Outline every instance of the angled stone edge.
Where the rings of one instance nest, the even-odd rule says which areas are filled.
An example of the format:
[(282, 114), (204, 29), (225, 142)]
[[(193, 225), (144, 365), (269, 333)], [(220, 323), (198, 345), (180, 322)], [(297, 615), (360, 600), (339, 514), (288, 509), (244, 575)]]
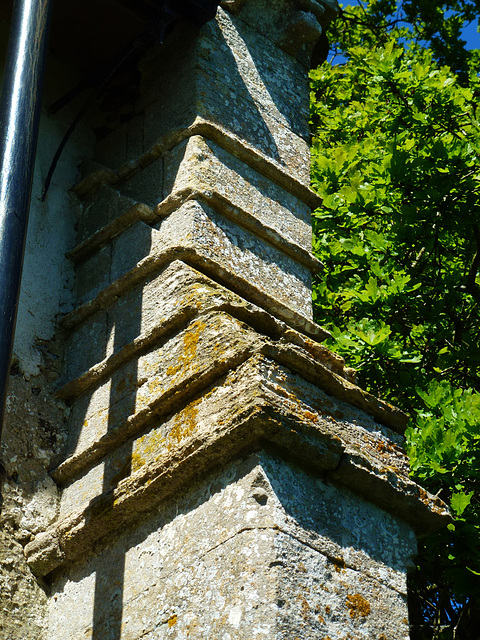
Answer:
[[(117, 530), (126, 527), (198, 478), (235, 457), (261, 449), (270, 449), (314, 472), (330, 477), (356, 493), (363, 493), (369, 502), (378, 503), (390, 513), (417, 529), (432, 529), (444, 525), (450, 517), (445, 505), (412, 482), (406, 473), (404, 456), (398, 446), (385, 454), (378, 443), (388, 447), (388, 440), (376, 432), (370, 432), (371, 441), (365, 455), (357, 453), (357, 460), (365, 459), (360, 463), (351, 464), (352, 451), (362, 445), (362, 431), (350, 418), (340, 423), (330, 417), (314, 416), (310, 410), (309, 385), (291, 380), (281, 367), (259, 354), (246, 362), (236, 371), (231, 373), (212, 390), (210, 396), (193, 402), (170, 419), (167, 433), (159, 424), (158, 433), (150, 433), (138, 441), (133, 456), (133, 473), (118, 484), (113, 490), (92, 499), (86, 507), (70, 514), (47, 531), (38, 535), (25, 549), (27, 561), (37, 575), (44, 576), (64, 564), (82, 559)], [(389, 462), (400, 466), (400, 475), (393, 476)], [(203, 418), (199, 418), (198, 402), (202, 402), (206, 412)]]
[(142, 221), (149, 225), (152, 225), (158, 222), (158, 216), (148, 205), (138, 202), (130, 207), (114, 220), (100, 229), (91, 236), (79, 244), (65, 255), (74, 262), (78, 262), (106, 244), (133, 224), (138, 221)]
[(72, 190), (79, 198), (84, 199), (90, 195), (100, 186), (105, 183), (114, 185), (123, 180), (127, 179), (159, 158), (189, 137), (199, 135), (211, 140), (261, 174), (276, 183), (314, 209), (322, 206), (322, 199), (310, 188), (288, 172), (284, 166), (269, 158), (260, 151), (249, 145), (239, 137), (213, 122), (197, 117), (189, 127), (171, 131), (156, 142), (152, 148), (133, 161), (126, 163), (116, 173), (107, 168), (96, 171), (79, 182)]
[[(149, 331), (93, 367), (77, 378), (64, 385), (57, 393), (64, 399), (71, 399), (106, 377), (114, 370), (169, 332), (174, 331), (187, 321), (191, 321), (195, 316), (216, 311), (223, 311), (245, 323), (256, 331), (262, 342), (261, 349), (271, 357), (281, 362), (307, 379), (311, 380), (330, 394), (360, 408), (380, 422), (401, 433), (405, 430), (407, 416), (398, 409), (362, 390), (350, 381), (351, 371), (345, 367), (344, 361), (326, 348), (285, 324), (280, 322), (262, 309), (243, 300), (238, 296), (197, 272), (197, 284), (202, 286), (201, 290), (196, 289), (194, 298), (190, 294), (190, 289), (186, 288), (184, 292), (177, 292), (178, 311), (166, 320), (156, 323)], [(186, 269), (180, 261), (177, 266), (171, 265), (172, 269)], [(264, 335), (267, 330), (270, 336)]]
[(255, 216), (236, 206), (226, 197), (213, 190), (206, 192), (188, 188), (171, 194), (160, 203), (154, 210), (158, 216), (164, 218), (187, 201), (194, 200), (200, 200), (210, 205), (213, 209), (272, 245), (301, 264), (308, 267), (313, 273), (318, 273), (324, 265), (312, 253), (305, 250), (287, 239), (274, 229), (259, 221)]
[(390, 404), (379, 399), (367, 392), (337, 373), (331, 370), (320, 361), (316, 361), (295, 345), (287, 343), (286, 340), (275, 343), (266, 343), (261, 352), (291, 369), (332, 396), (362, 410), (380, 423), (390, 428), (397, 433), (403, 434), (409, 417), (399, 409)]
[[(245, 328), (245, 337), (226, 354), (223, 345), (227, 344), (227, 336), (218, 335), (217, 340), (225, 354), (221, 360), (211, 354), (206, 344), (201, 348), (206, 361), (202, 367), (195, 359), (187, 366), (182, 367), (178, 375), (167, 375), (168, 384), (155, 383), (155, 391), (149, 391), (148, 403), (125, 421), (121, 422), (86, 447), (71, 455), (51, 472), (53, 479), (61, 485), (67, 484), (110, 452), (155, 422), (163, 420), (172, 412), (179, 412), (196, 396), (207, 393), (210, 386), (226, 375), (233, 374), (250, 358), (267, 356), (271, 360), (328, 395), (362, 411), (396, 433), (403, 433), (407, 416), (398, 409), (379, 400), (355, 386), (332, 369), (339, 371), (340, 364), (330, 352), (321, 354), (323, 362), (314, 359), (311, 354), (322, 347), (308, 342), (299, 334), (287, 330), (282, 338), (276, 343)], [(218, 332), (220, 316), (228, 318), (223, 308), (221, 313), (211, 312), (199, 317), (206, 326), (216, 317)], [(186, 331), (198, 324), (195, 320)], [(310, 413), (310, 419), (315, 420), (315, 413)]]
[(320, 272), (324, 265), (311, 253), (282, 236), (279, 232), (259, 221), (255, 216), (236, 206), (227, 198), (215, 191), (202, 192), (195, 189), (188, 188), (173, 192), (152, 210), (149, 206), (142, 203), (137, 203), (128, 209), (115, 220), (100, 229), (68, 253), (66, 257), (78, 262), (102, 247), (137, 221), (142, 221), (149, 225), (153, 225), (165, 218), (185, 203), (193, 200), (202, 201), (209, 205), (216, 211), (256, 235), (298, 262), (309, 268), (313, 274)]
[(122, 295), (168, 264), (176, 260), (186, 263), (221, 285), (231, 290), (237, 295), (270, 313), (274, 313), (284, 323), (318, 341), (331, 337), (329, 332), (288, 306), (262, 291), (247, 280), (234, 274), (194, 248), (195, 247), (173, 246), (154, 247), (150, 254), (138, 262), (136, 266), (99, 292), (94, 298), (81, 305), (61, 319), (60, 324), (61, 329), (71, 330), (83, 322), (95, 312), (110, 305), (116, 298)]
[[(200, 315), (204, 316), (215, 311), (223, 311), (254, 329), (258, 333), (270, 336), (273, 340), (277, 340), (286, 333), (290, 336), (290, 340), (299, 346), (306, 345), (305, 349), (326, 363), (339, 374), (348, 376), (350, 372), (344, 372), (344, 360), (310, 339), (294, 330), (258, 306), (247, 301), (191, 266), (179, 260), (175, 260), (159, 270), (152, 278), (148, 284), (155, 283), (155, 294), (150, 294), (149, 298), (155, 306), (154, 318), (134, 339), (68, 381), (64, 377), (59, 380), (57, 394), (64, 399), (70, 400), (104, 379), (129, 360), (153, 347), (168, 336), (179, 332)], [(113, 318), (116, 314), (117, 299), (113, 299), (106, 308)], [(142, 295), (148, 286), (142, 281), (136, 287), (142, 289)], [(77, 325), (66, 327), (73, 331)]]

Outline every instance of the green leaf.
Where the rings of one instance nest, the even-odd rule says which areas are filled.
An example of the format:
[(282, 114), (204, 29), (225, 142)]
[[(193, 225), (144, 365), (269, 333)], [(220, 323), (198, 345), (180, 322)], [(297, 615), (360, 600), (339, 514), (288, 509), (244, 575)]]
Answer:
[(460, 492), (454, 493), (451, 498), (451, 506), (455, 513), (459, 516), (463, 514), (463, 513), (470, 503), (474, 492), (472, 491), (467, 494), (461, 490)]

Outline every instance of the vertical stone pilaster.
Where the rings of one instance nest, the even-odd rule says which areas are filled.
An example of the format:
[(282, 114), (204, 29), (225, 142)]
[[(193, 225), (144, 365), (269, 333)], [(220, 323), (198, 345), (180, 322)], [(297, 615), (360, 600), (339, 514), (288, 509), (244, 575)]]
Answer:
[(49, 639), (152, 640), (162, 638), (309, 640), (351, 638), (395, 640), (407, 638), (406, 572), (416, 545), (413, 528), (430, 529), (446, 519), (445, 507), (410, 480), (403, 445), (404, 414), (356, 387), (343, 361), (319, 344), (328, 334), (313, 322), (310, 298), (312, 272), (322, 267), (310, 252), (310, 210), (321, 203), (309, 188), (308, 59), (334, 3), (309, 0), (239, 0), (222, 3), (216, 18), (198, 31), (183, 24), (143, 59), (141, 88), (135, 117), (97, 145), (97, 168), (76, 187), (82, 202), (76, 246), (70, 254), (77, 270), (77, 308), (61, 322), (69, 346), (59, 396), (71, 405), (68, 447), (51, 476), (63, 490), (58, 521), (25, 548), (34, 572), (52, 581)]

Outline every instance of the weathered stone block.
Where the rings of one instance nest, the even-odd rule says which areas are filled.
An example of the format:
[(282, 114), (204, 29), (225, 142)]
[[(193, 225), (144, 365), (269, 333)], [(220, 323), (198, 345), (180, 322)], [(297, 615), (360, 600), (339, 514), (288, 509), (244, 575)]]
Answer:
[(92, 317), (85, 323), (77, 327), (70, 337), (68, 344), (66, 363), (63, 374), (65, 380), (74, 379), (94, 364), (102, 361), (112, 353), (112, 330), (115, 330), (109, 324), (107, 315), (104, 311), (100, 311)]
[(308, 97), (304, 89), (308, 82), (305, 68), (245, 24), (220, 10), (216, 20), (206, 25), (198, 38), (186, 37), (180, 30), (168, 47), (161, 49), (155, 62), (149, 61), (149, 69), (139, 109), (145, 110), (145, 152), (169, 131), (187, 129), (198, 117), (212, 122), (230, 131), (277, 162), (305, 184), (309, 185), (308, 110)]
[(273, 229), (290, 242), (301, 247), (307, 252), (311, 252), (311, 218), (310, 207), (299, 199), (213, 142), (199, 136), (193, 136), (179, 145), (165, 156), (165, 191), (175, 198), (175, 194), (204, 193), (208, 196), (212, 193), (217, 194), (242, 211), (253, 216), (265, 230)]
[(113, 240), (110, 273), (110, 282), (113, 282), (131, 270), (144, 258), (149, 255), (153, 243), (152, 236), (154, 233), (150, 227), (140, 220), (120, 234)]
[[(166, 502), (135, 531), (123, 533), (107, 550), (86, 561), (85, 565), (55, 579), (50, 610), (51, 639), (59, 640), (95, 636), (125, 640), (168, 638), (222, 638), (227, 633), (232, 638), (290, 640), (296, 637), (311, 640), (347, 633), (363, 640), (381, 637), (403, 640), (408, 633), (406, 614), (406, 569), (415, 550), (415, 540), (410, 528), (371, 505), (278, 458), (262, 453), (233, 463)], [(70, 616), (72, 603), (80, 600), (86, 604), (79, 616)], [(372, 535), (358, 537), (359, 524)]]
[(285, 307), (309, 319), (313, 316), (310, 299), (311, 281), (311, 272), (309, 268), (297, 262), (274, 247), (261, 240), (257, 236), (220, 215), (209, 206), (201, 202), (191, 201), (183, 205), (160, 224), (160, 235), (155, 238), (156, 246), (160, 248), (165, 243), (182, 245), (196, 251), (199, 266), (203, 264), (221, 279), (229, 280), (232, 276), (251, 285), (265, 295), (265, 307), (269, 310), (270, 300), (276, 299)]
[[(110, 378), (78, 399), (72, 412), (69, 450), (67, 455), (74, 455), (81, 458), (85, 452), (106, 449), (109, 438), (126, 439), (133, 429), (137, 430), (159, 412), (165, 415), (172, 407), (172, 402), (184, 396), (190, 396), (249, 356), (260, 343), (254, 332), (236, 320), (222, 313), (213, 313), (195, 320), (185, 329), (142, 355), (138, 354), (114, 372)], [(74, 486), (64, 492), (64, 497), (77, 490)], [(123, 437), (122, 430), (127, 434)]]
[(95, 193), (82, 207), (78, 219), (77, 244), (80, 244), (100, 229), (110, 223), (123, 214), (131, 207), (135, 204), (135, 200), (120, 193), (107, 184), (103, 184)]
[[(261, 444), (271, 446), (303, 464), (329, 474), (336, 481), (415, 526), (435, 525), (448, 515), (442, 503), (428, 495), (410, 479), (405, 452), (395, 441), (401, 442), (400, 436), (387, 427), (379, 425), (364, 413), (329, 395), (298, 374), (272, 360), (258, 354), (248, 357), (258, 346), (254, 341), (239, 349), (230, 347), (227, 325), (219, 314), (210, 314), (210, 321), (199, 335), (198, 358), (192, 353), (192, 343), (203, 319), (191, 324), (187, 333), (180, 334), (158, 351), (159, 358), (148, 358), (143, 366), (132, 363), (112, 379), (110, 404), (86, 419), (78, 441), (83, 444), (55, 471), (55, 477), (72, 482), (64, 491), (62, 498), (63, 523), (59, 525), (67, 545), (73, 544), (71, 553), (77, 553), (70, 529), (76, 529), (79, 517), (88, 531), (74, 531), (87, 545), (116, 526), (115, 518), (131, 520), (133, 514), (152, 508), (172, 482), (187, 484), (193, 473), (197, 477), (224, 459), (232, 459), (244, 450), (258, 449)], [(168, 344), (175, 346), (180, 337), (185, 349), (180, 357), (181, 370), (172, 370), (165, 361), (167, 376), (178, 377), (173, 384), (166, 380), (160, 365)], [(246, 339), (241, 336), (235, 338), (237, 345), (245, 345)], [(352, 450), (356, 452), (356, 464), (349, 463)], [(144, 374), (133, 378), (135, 367)], [(185, 360), (193, 356), (191, 367)], [(88, 472), (76, 478), (84, 468)], [(142, 385), (143, 375), (149, 380)], [(209, 362), (204, 368), (202, 358)], [(210, 333), (210, 345), (205, 333)]]
[(135, 156), (128, 156), (127, 151), (127, 130), (128, 124), (123, 123), (114, 130), (99, 141), (96, 146), (95, 152), (95, 156), (98, 162), (116, 170), (124, 163)]
[(179, 258), (184, 259), (217, 278), (227, 283), (248, 299), (291, 322), (299, 316), (309, 321), (313, 318), (310, 298), (311, 276), (310, 268), (218, 213), (207, 204), (192, 200), (182, 205), (160, 224), (160, 230), (153, 229), (143, 222), (138, 222), (116, 237), (98, 252), (86, 258), (77, 268), (78, 302), (86, 302), (105, 287), (105, 283), (112, 283), (126, 275), (146, 258), (152, 263), (161, 264)]

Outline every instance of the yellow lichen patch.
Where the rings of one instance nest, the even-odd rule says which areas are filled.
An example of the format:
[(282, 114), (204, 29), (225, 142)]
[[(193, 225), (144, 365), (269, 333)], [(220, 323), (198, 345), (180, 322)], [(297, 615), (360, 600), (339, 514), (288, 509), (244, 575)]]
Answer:
[(183, 356), (187, 361), (191, 361), (195, 357), (197, 350), (198, 344), (201, 334), (204, 330), (206, 326), (205, 322), (199, 319), (193, 323), (191, 328), (186, 332), (183, 338), (184, 348), (184, 352)]
[(168, 443), (167, 448), (170, 449), (174, 443), (180, 442), (181, 440), (190, 435), (196, 430), (197, 425), (198, 405), (202, 402), (202, 398), (200, 398), (187, 405), (182, 411), (175, 415), (174, 420), (174, 424), (168, 435)]
[(175, 614), (168, 619), (167, 623), (169, 627), (172, 627), (177, 623), (178, 619), (177, 615)]
[(301, 613), (303, 618), (306, 619), (309, 617), (310, 611), (310, 607), (307, 601), (303, 596), (299, 596), (298, 599), (300, 601), (301, 605)]
[(164, 449), (165, 443), (165, 438), (162, 434), (155, 430), (139, 438), (135, 443), (131, 458), (132, 460), (132, 472), (136, 471), (148, 462), (158, 458)]
[(172, 376), (176, 375), (187, 367), (191, 367), (192, 362), (196, 356), (198, 344), (200, 337), (205, 329), (206, 325), (204, 321), (199, 319), (192, 323), (192, 324), (186, 331), (183, 336), (183, 352), (178, 359), (178, 363), (167, 368), (167, 375)]
[(349, 608), (350, 618), (357, 619), (361, 617), (365, 617), (369, 615), (371, 610), (370, 604), (364, 597), (359, 594), (355, 594), (351, 595), (348, 595), (346, 601), (347, 607)]
[(173, 376), (177, 375), (182, 368), (182, 364), (178, 364), (174, 366), (173, 365), (168, 367), (166, 370), (167, 375), (172, 376)]
[(143, 457), (135, 453), (133, 453), (131, 458), (132, 462), (132, 473), (133, 473), (143, 466), (145, 465), (146, 461)]
[(303, 413), (304, 416), (307, 420), (315, 422), (318, 422), (319, 419), (317, 414), (307, 410), (304, 410)]
[(200, 310), (204, 306), (205, 302), (204, 298), (216, 295), (218, 295), (218, 290), (210, 286), (205, 283), (194, 283), (189, 287), (189, 291), (185, 294), (184, 298), (186, 305), (192, 303)]

